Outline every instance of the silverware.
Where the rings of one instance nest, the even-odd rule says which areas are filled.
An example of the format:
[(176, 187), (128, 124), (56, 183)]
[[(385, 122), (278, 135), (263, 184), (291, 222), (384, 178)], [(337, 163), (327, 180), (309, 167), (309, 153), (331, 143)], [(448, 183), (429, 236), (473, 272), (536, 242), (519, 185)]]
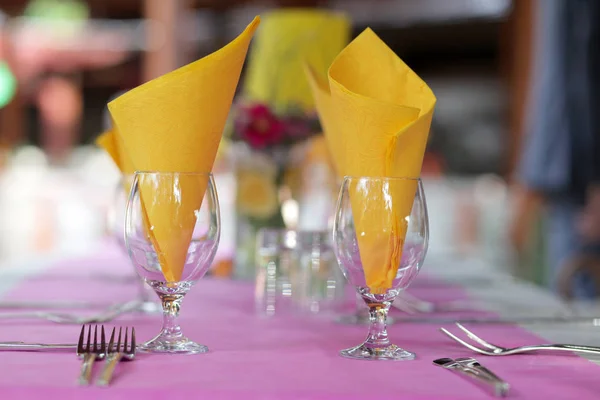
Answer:
[(77, 344), (55, 344), (33, 343), (29, 343), (16, 341), (14, 342), (0, 342), (0, 351), (21, 351), (44, 352), (44, 351), (51, 352), (59, 351), (62, 352), (71, 352), (77, 349)]
[(0, 319), (41, 319), (60, 324), (70, 324), (83, 325), (97, 323), (103, 323), (108, 322), (125, 313), (139, 309), (141, 306), (141, 302), (137, 300), (109, 307), (107, 310), (92, 316), (84, 317), (67, 313), (59, 313), (38, 311), (24, 312), (6, 312), (0, 313)]
[(503, 397), (507, 395), (510, 385), (488, 369), (482, 366), (477, 360), (470, 358), (459, 358), (454, 360), (450, 358), (441, 358), (433, 361), (434, 365), (458, 372), (470, 378), (474, 378), (476, 380), (492, 387), (495, 395), (499, 397)]
[(0, 301), (0, 309), (81, 309), (104, 308), (108, 305), (107, 304), (79, 301), (70, 301), (67, 300), (63, 301)]
[(86, 281), (105, 282), (113, 284), (131, 284), (137, 282), (135, 281), (140, 279), (135, 275), (126, 275), (118, 274), (100, 273), (85, 275), (52, 273), (50, 274), (44, 274), (25, 276), (21, 273), (14, 273), (11, 271), (0, 271), (0, 276), (4, 279), (22, 279), (24, 278), (29, 281), (38, 281), (42, 280), (47, 282), (52, 281)]
[(132, 326), (131, 335), (131, 341), (128, 340), (128, 327), (126, 329), (123, 343), (121, 339), (122, 328), (120, 326), (116, 346), (114, 342), (115, 336), (115, 328), (113, 328), (109, 342), (108, 348), (108, 352), (103, 370), (96, 384), (99, 386), (107, 386), (109, 385), (115, 370), (116, 366), (121, 360), (130, 361), (134, 360), (136, 352), (135, 330)]
[(459, 323), (456, 323), (457, 327), (467, 334), (468, 337), (483, 346), (484, 348), (478, 347), (459, 338), (444, 328), (440, 328), (441, 331), (452, 339), (473, 351), (482, 354), (492, 356), (501, 356), (545, 350), (558, 351), (567, 351), (579, 353), (600, 354), (600, 347), (574, 345), (568, 344), (549, 344), (522, 346), (513, 348), (507, 348), (492, 344), (479, 337)]
[(455, 361), (467, 366), (471, 368), (474, 368), (479, 370), (502, 383), (502, 384), (506, 389), (507, 392), (510, 386), (510, 385), (500, 378), (493, 372), (491, 370), (484, 366), (475, 359), (471, 357), (463, 357), (459, 358), (456, 358)]
[(90, 325), (87, 332), (87, 340), (84, 346), (85, 330), (85, 326), (83, 324), (77, 347), (77, 355), (83, 359), (80, 375), (78, 381), (79, 385), (89, 385), (91, 377), (92, 369), (94, 362), (103, 358), (106, 354), (106, 347), (104, 327), (101, 327), (101, 334), (100, 343), (98, 343), (97, 332), (97, 325), (95, 326), (94, 331), (93, 342), (91, 342), (91, 332), (92, 328)]
[(467, 318), (423, 315), (417, 315), (413, 316), (394, 316), (394, 319), (399, 322), (408, 323), (446, 324), (452, 324), (457, 323), (468, 324), (513, 325), (518, 325), (555, 324), (584, 323), (593, 326), (600, 326), (600, 317), (588, 316), (546, 316), (500, 317), (465, 317)]

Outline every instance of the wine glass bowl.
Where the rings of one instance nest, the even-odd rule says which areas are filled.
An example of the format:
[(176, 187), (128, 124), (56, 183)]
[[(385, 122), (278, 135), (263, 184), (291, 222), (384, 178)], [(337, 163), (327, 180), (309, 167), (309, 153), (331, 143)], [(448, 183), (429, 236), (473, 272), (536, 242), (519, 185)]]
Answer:
[(402, 178), (357, 177), (346, 177), (343, 182), (337, 204), (333, 230), (334, 248), (339, 265), (348, 282), (353, 285), (369, 308), (370, 331), (365, 342), (358, 346), (341, 351), (341, 355), (348, 358), (378, 360), (404, 360), (413, 359), (415, 355), (392, 344), (388, 337), (386, 327), (387, 314), (391, 304), (399, 293), (408, 287), (417, 275), (423, 263), (427, 251), (429, 230), (424, 191), (420, 179)]
[(212, 174), (201, 173), (147, 172), (136, 172), (127, 207), (125, 222), (125, 239), (129, 255), (139, 276), (154, 290), (161, 300), (163, 311), (163, 327), (158, 336), (141, 346), (141, 351), (159, 353), (202, 353), (209, 351), (207, 347), (193, 342), (184, 336), (176, 321), (183, 298), (198, 280), (204, 276), (210, 267), (217, 251), (220, 237), (220, 220), (219, 207), (216, 189)]

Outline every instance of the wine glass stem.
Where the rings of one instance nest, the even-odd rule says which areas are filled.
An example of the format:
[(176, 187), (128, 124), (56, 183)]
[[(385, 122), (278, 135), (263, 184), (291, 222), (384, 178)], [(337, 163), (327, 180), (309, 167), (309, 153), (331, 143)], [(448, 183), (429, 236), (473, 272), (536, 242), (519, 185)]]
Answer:
[(366, 347), (373, 348), (380, 348), (389, 346), (390, 342), (388, 337), (386, 324), (388, 311), (390, 307), (390, 302), (382, 303), (368, 303), (369, 309), (370, 325), (369, 332), (364, 344)]
[(173, 295), (159, 294), (162, 303), (163, 313), (163, 325), (161, 335), (165, 335), (171, 337), (178, 337), (182, 336), (181, 329), (178, 323), (178, 317), (182, 300), (184, 296), (182, 295)]

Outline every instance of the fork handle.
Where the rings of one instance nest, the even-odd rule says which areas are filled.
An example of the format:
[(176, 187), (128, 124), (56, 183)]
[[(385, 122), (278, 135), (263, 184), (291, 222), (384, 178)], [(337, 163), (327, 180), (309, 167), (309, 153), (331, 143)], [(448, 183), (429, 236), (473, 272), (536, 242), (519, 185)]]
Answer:
[(99, 386), (108, 386), (112, 378), (115, 369), (122, 357), (122, 353), (114, 353), (109, 355), (108, 355), (106, 359), (104, 368), (96, 384)]
[(570, 351), (580, 353), (600, 354), (600, 347), (588, 346), (573, 345), (567, 344), (554, 344), (550, 345), (527, 346), (528, 351), (539, 350), (547, 350)]
[(94, 363), (96, 358), (96, 353), (85, 353), (83, 361), (80, 376), (78, 381), (80, 385), (89, 385), (91, 377), (92, 369)]

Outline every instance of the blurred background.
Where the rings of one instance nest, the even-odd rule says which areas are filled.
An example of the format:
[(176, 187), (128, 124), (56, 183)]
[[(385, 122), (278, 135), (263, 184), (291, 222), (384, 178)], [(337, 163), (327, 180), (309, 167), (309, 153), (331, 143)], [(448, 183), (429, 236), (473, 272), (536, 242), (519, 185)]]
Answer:
[[(432, 88), (438, 99), (423, 170), (431, 223), (430, 261), (443, 262), (444, 257), (479, 257), (498, 269), (542, 285), (552, 284), (545, 250), (548, 240), (542, 201), (519, 182), (518, 173), (526, 130), (527, 101), (536, 51), (535, 24), (540, 9), (534, 0), (283, 0), (263, 1), (229, 0), (0, 0), (0, 64), (0, 265), (4, 268), (14, 267), (30, 259), (45, 259), (85, 252), (108, 239), (107, 218), (119, 173), (106, 153), (94, 145), (94, 141), (109, 125), (105, 103), (120, 93), (218, 49), (239, 33), (254, 16), (278, 9), (316, 8), (344, 13), (352, 23), (351, 38), (369, 26)], [(222, 147), (215, 166), (225, 227), (214, 274), (236, 275), (235, 255), (241, 231), (236, 196), (236, 169), (228, 150), (231, 146)], [(302, 212), (301, 204), (285, 202), (287, 220)]]

